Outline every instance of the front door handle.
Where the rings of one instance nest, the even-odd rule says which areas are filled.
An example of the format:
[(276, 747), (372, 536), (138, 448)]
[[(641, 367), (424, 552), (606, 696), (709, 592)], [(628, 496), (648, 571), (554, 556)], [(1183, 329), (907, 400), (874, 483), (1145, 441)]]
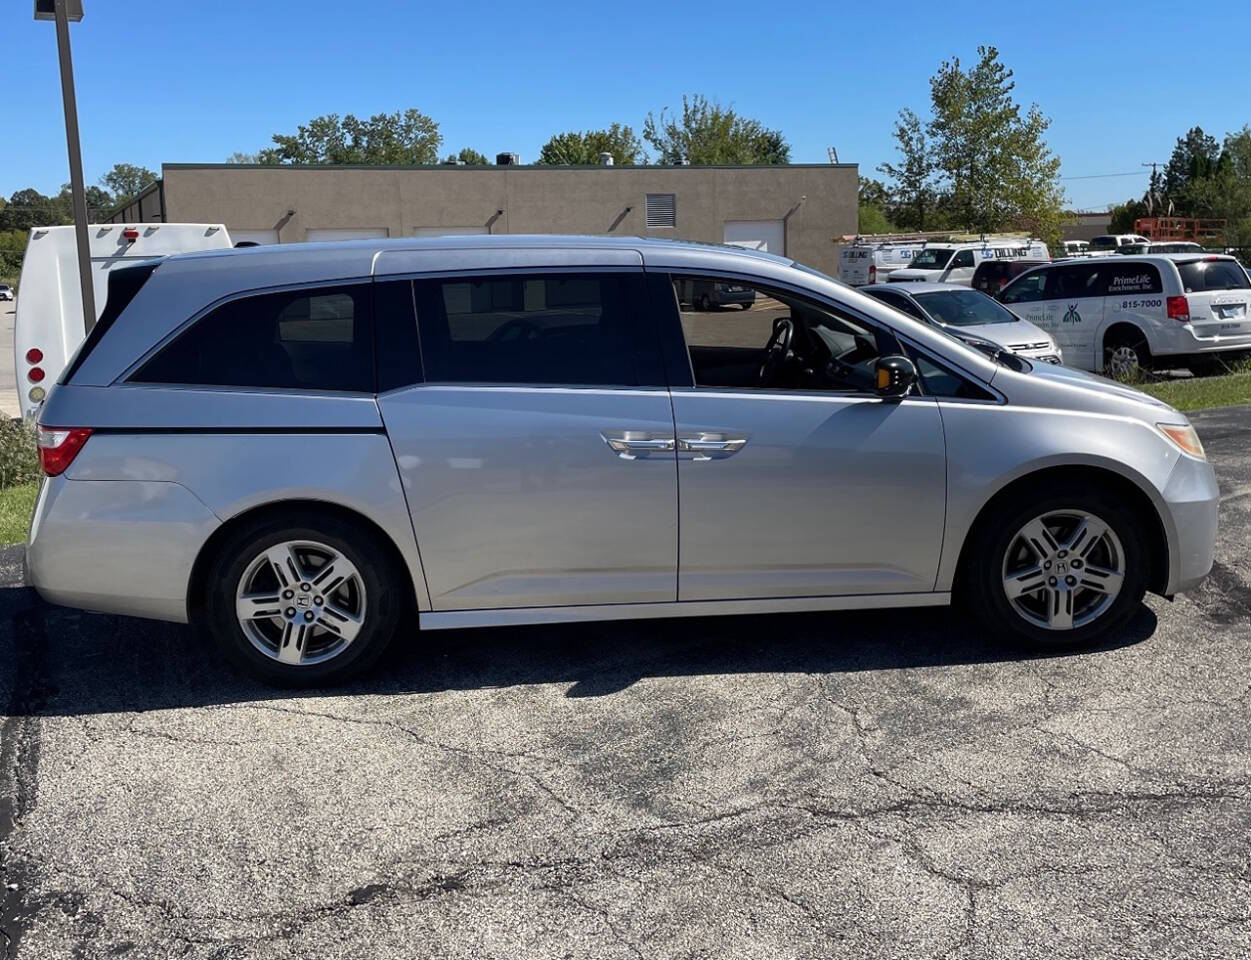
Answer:
[(704, 460), (719, 459), (731, 456), (743, 448), (748, 442), (746, 437), (727, 438), (721, 435), (704, 433), (697, 436), (679, 437), (677, 443), (678, 452), (694, 454), (694, 460)]
[(675, 449), (675, 441), (672, 436), (662, 437), (652, 437), (647, 434), (627, 431), (619, 435), (600, 433), (604, 441), (621, 459), (632, 460), (654, 453), (673, 453)]

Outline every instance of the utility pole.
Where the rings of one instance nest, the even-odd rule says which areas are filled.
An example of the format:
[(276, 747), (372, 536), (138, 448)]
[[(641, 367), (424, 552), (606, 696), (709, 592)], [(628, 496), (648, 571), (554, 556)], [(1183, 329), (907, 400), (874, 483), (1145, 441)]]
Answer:
[(55, 23), (66, 130), (67, 145), (85, 332), (90, 332), (96, 321), (87, 221), (87, 212), (69, 34), (69, 20), (82, 21), (82, 0), (35, 0), (35, 20), (54, 19)]

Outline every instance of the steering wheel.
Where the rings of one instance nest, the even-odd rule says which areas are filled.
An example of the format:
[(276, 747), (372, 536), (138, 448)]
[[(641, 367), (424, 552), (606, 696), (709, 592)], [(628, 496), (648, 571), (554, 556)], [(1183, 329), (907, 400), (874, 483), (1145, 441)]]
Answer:
[(775, 320), (772, 334), (764, 349), (764, 355), (758, 373), (758, 385), (769, 386), (781, 371), (785, 363), (793, 358), (791, 347), (795, 328), (793, 320), (789, 317), (781, 317)]
[(542, 335), (542, 330), (533, 320), (523, 317), (516, 317), (506, 322), (497, 328), (486, 338), (486, 342), (521, 341), (532, 341), (540, 339)]

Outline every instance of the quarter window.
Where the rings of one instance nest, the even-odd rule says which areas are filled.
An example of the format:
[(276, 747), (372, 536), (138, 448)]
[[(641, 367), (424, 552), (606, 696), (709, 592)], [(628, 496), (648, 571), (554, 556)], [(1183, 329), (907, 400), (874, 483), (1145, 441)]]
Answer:
[(972, 250), (963, 250), (956, 255), (952, 262), (952, 269), (972, 267), (974, 264), (974, 255)]
[(1091, 297), (1102, 296), (1100, 281), (1101, 270), (1100, 266), (1075, 265), (1060, 267), (1053, 270), (1047, 284), (1046, 299), (1064, 299), (1073, 300)]
[(999, 299), (1004, 303), (1019, 303), (1040, 301), (1044, 298), (1049, 270), (1038, 270), (1021, 276), (1009, 284), (1002, 292)]
[(414, 284), (425, 380), (434, 382), (633, 386), (655, 381), (647, 365), (646, 350), (655, 355), (655, 340), (647, 321), (642, 276), (623, 273), (510, 276), (418, 281)]
[(132, 382), (370, 392), (374, 389), (373, 348), (369, 284), (279, 292), (243, 297), (223, 304), (201, 318), (138, 370)]

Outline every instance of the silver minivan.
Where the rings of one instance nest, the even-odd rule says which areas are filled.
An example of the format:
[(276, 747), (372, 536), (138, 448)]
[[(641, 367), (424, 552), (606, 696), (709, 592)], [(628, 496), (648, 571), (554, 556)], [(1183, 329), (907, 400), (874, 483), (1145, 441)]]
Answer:
[[(738, 248), (625, 238), (472, 236), (269, 247), (184, 255), (112, 272), (106, 310), (41, 408), (39, 436), (44, 473), (27, 546), (28, 578), (48, 601), (99, 611), (195, 624), (213, 637), (226, 658), (274, 683), (305, 685), (335, 681), (369, 666), (393, 637), (446, 628), (674, 616), (965, 604), (995, 636), (1049, 646), (1089, 643), (1124, 627), (1147, 590), (1168, 595), (1194, 587), (1209, 571), (1217, 523), (1217, 481), (1185, 416), (1141, 393), (1085, 374), (1004, 354), (996, 360), (800, 264)], [(753, 293), (736, 311), (689, 311), (674, 292), (687, 281), (732, 285)]]

